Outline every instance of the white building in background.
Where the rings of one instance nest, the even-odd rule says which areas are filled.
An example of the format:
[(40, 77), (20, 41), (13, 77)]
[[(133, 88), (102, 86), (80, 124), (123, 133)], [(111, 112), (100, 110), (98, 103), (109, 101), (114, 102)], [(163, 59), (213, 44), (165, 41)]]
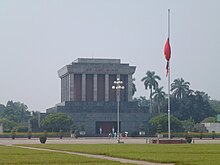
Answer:
[(204, 124), (204, 125), (210, 134), (213, 130), (214, 131), (217, 133), (220, 133), (220, 123), (201, 123)]

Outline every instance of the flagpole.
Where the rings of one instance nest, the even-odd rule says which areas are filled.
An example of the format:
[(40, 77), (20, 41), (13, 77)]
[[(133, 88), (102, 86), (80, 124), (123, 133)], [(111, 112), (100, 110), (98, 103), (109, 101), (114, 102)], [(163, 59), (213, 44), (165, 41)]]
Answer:
[[(168, 139), (171, 139), (170, 124), (170, 64), (169, 64), (168, 65)], [(170, 9), (168, 9), (168, 40), (170, 37)], [(168, 62), (169, 63), (169, 60)]]

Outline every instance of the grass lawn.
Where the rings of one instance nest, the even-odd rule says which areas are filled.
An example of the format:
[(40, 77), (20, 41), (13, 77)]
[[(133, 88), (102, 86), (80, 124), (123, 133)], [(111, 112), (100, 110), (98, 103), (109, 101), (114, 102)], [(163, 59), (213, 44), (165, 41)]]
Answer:
[(59, 150), (72, 151), (78, 152), (95, 154), (112, 156), (113, 157), (119, 157), (131, 159), (144, 160), (153, 162), (174, 163), (178, 165), (186, 165), (190, 164), (197, 165), (215, 165), (220, 164), (220, 144), (178, 144), (180, 145), (173, 144), (169, 145), (163, 144), (157, 145), (159, 144), (53, 144), (47, 144), (43, 145), (30, 145), (34, 147), (47, 148)]
[(65, 154), (61, 153), (57, 153), (45, 151), (41, 151), (26, 149), (19, 148), (11, 146), (4, 146), (0, 145), (0, 165), (51, 165), (66, 165), (81, 164), (85, 164), (87, 165), (92, 164), (117, 165), (121, 165), (121, 163), (117, 162), (100, 159), (90, 158), (81, 156)]

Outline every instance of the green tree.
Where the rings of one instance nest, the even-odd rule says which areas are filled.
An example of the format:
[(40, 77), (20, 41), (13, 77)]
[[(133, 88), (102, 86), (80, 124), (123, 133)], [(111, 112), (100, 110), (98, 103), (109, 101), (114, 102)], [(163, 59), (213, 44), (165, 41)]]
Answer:
[(156, 88), (154, 92), (153, 91), (152, 96), (154, 100), (157, 104), (157, 112), (160, 114), (161, 111), (160, 110), (162, 102), (166, 101), (165, 100), (166, 93), (163, 91), (163, 87), (159, 87), (157, 88)]
[(217, 118), (215, 117), (206, 117), (208, 118), (204, 118), (201, 122), (202, 123), (216, 123), (217, 122)]
[(133, 100), (138, 102), (138, 106), (143, 107), (148, 107), (149, 109), (149, 100), (147, 100), (145, 96), (141, 96), (138, 98), (133, 98), (135, 99)]
[(157, 74), (156, 76), (154, 71), (147, 71), (146, 76), (141, 79), (142, 82), (143, 80), (146, 91), (148, 88), (150, 91), (150, 97), (149, 95), (150, 101), (150, 113), (152, 113), (152, 93), (154, 88), (155, 90), (158, 86), (158, 84), (157, 80), (161, 80), (161, 79)]
[(179, 79), (175, 79), (173, 83), (171, 84), (171, 88), (172, 94), (175, 98), (180, 99), (181, 99), (189, 94), (192, 91), (189, 88), (190, 83), (189, 82), (185, 82), (183, 78), (177, 78)]
[(18, 102), (8, 101), (5, 109), (2, 115), (2, 117), (6, 118), (12, 121), (19, 123), (23, 123), (28, 122), (28, 118), (29, 120), (31, 116), (29, 111), (28, 110), (27, 104), (26, 106), (25, 104)]
[(216, 113), (220, 113), (220, 101), (218, 100), (210, 100), (209, 102), (212, 108), (215, 112)]
[(5, 110), (5, 105), (1, 104), (0, 105), (0, 118), (1, 118)]
[(134, 84), (135, 79), (133, 77), (132, 82), (132, 95), (133, 97), (136, 91), (137, 91), (135, 83)]
[(3, 128), (4, 130), (2, 131), (6, 132), (9, 132), (16, 126), (18, 125), (13, 121), (11, 121), (6, 118), (1, 118), (0, 120), (0, 124), (1, 122), (3, 124)]
[(32, 114), (30, 119), (31, 129), (31, 130), (35, 130), (35, 131), (39, 130), (40, 126), (40, 112), (38, 111), (32, 111)]
[(193, 131), (193, 128), (195, 124), (195, 122), (192, 118), (191, 116), (189, 119), (182, 121), (182, 124), (185, 132), (188, 132), (191, 131), (189, 132)]
[(195, 93), (194, 91), (195, 95), (199, 95), (204, 99), (202, 100), (209, 101), (210, 100), (210, 96), (206, 93), (202, 91), (195, 91)]
[(68, 115), (64, 113), (58, 112), (60, 113), (56, 113), (50, 114), (43, 119), (42, 124), (45, 127), (53, 132), (58, 132), (60, 130), (64, 130), (68, 131), (73, 122), (71, 117)]
[[(151, 124), (156, 129), (154, 129), (156, 133), (156, 130), (160, 130), (162, 132), (167, 132), (168, 128), (168, 115), (164, 113), (162, 113), (152, 118), (149, 122), (149, 124)], [(183, 130), (181, 121), (177, 118), (172, 115), (171, 114), (170, 119), (171, 131), (176, 132), (181, 131)]]
[(173, 98), (171, 101), (171, 106), (172, 114), (177, 117), (181, 120), (187, 120), (190, 118), (191, 118), (197, 123), (201, 122), (204, 118), (212, 116), (216, 115), (215, 114), (208, 101), (204, 100), (201, 95), (191, 95), (181, 99), (181, 100)]

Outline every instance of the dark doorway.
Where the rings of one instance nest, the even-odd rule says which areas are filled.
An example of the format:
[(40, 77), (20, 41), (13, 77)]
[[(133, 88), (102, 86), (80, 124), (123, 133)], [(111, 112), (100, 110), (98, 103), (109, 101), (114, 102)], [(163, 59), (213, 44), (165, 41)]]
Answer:
[[(114, 129), (114, 132), (117, 132), (117, 122), (107, 121), (97, 121), (96, 124), (96, 134), (104, 134), (108, 135), (108, 134), (113, 132)], [(120, 124), (119, 122), (119, 126), (120, 128)]]

